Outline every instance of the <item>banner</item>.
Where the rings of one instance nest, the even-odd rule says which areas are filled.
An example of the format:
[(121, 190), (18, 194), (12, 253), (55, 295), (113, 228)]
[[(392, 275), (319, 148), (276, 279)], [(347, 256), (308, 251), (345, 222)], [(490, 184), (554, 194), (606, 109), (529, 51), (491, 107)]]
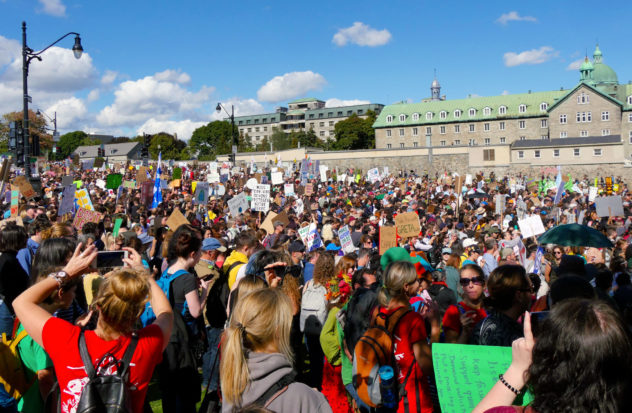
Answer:
[(86, 222), (90, 222), (97, 223), (101, 221), (102, 214), (92, 210), (88, 210), (83, 208), (79, 208), (76, 213), (73, 222), (73, 227), (80, 231)]

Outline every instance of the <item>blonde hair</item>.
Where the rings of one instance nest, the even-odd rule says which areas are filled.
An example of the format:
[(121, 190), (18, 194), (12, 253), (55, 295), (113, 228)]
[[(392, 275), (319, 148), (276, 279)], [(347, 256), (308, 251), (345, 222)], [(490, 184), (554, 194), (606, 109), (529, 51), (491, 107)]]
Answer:
[(41, 237), (43, 241), (50, 238), (55, 238), (74, 237), (75, 233), (70, 224), (66, 223), (62, 223), (56, 222), (50, 227), (46, 229), (41, 232)]
[(148, 273), (144, 270), (138, 270), (127, 268), (123, 268), (112, 272), (102, 283), (94, 302), (100, 312), (100, 316), (110, 328), (119, 333), (128, 334), (132, 332), (137, 321), (144, 309), (150, 294), (150, 286), (148, 280)]
[(415, 266), (411, 263), (406, 261), (395, 261), (388, 265), (385, 271), (385, 277), (384, 286), (379, 290), (378, 301), (381, 306), (387, 306), (391, 299), (400, 298), (406, 299), (405, 291), (405, 286), (415, 281), (417, 274)]
[(220, 372), (220, 378), (221, 388), (224, 399), (235, 406), (239, 406), (244, 392), (250, 381), (250, 376), (247, 364), (246, 354), (249, 350), (255, 352), (265, 349), (271, 344), (275, 344), (278, 352), (282, 354), (292, 363), (293, 357), (290, 342), (290, 332), (292, 320), (292, 310), (289, 298), (282, 292), (275, 288), (263, 288), (251, 292), (240, 298), (231, 316), (230, 323), (224, 334), (224, 340), (221, 351)]

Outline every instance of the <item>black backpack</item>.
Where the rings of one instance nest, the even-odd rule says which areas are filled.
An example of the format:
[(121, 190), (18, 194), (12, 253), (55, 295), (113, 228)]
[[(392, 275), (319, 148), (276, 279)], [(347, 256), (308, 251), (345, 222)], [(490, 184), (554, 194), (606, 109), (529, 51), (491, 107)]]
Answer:
[(343, 328), (345, 344), (352, 355), (356, 344), (370, 326), (371, 322), (370, 314), (374, 308), (378, 305), (377, 296), (377, 290), (378, 284), (376, 283), (368, 288), (362, 287), (357, 289), (353, 294), (348, 302), (345, 317), (345, 324)]
[[(112, 375), (106, 375), (98, 373), (93, 365), (87, 348), (83, 329), (79, 338), (79, 348), (81, 357), (88, 375), (88, 381), (82, 391), (76, 413), (132, 413), (131, 391), (135, 389), (130, 383), (130, 362), (138, 342), (138, 335), (134, 333), (121, 361), (117, 360), (109, 353), (103, 356), (97, 363), (97, 367), (104, 369), (116, 364), (117, 373)], [(106, 365), (100, 364), (108, 357), (113, 359)]]
[(226, 308), (227, 308), (230, 291), (228, 284), (229, 275), (232, 270), (239, 265), (246, 265), (243, 262), (235, 261), (225, 270), (223, 268), (220, 272), (220, 276), (212, 286), (208, 293), (206, 309), (206, 316), (210, 326), (214, 328), (218, 328), (223, 329), (227, 319)]

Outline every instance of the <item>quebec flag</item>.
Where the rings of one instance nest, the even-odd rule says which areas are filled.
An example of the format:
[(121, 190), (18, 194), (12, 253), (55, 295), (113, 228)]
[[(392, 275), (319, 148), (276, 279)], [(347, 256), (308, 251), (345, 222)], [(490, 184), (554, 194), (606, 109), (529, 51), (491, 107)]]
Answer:
[(152, 209), (157, 208), (162, 201), (162, 193), (160, 184), (161, 170), (161, 151), (159, 154), (156, 173), (155, 176), (153, 195), (153, 199), (151, 207)]

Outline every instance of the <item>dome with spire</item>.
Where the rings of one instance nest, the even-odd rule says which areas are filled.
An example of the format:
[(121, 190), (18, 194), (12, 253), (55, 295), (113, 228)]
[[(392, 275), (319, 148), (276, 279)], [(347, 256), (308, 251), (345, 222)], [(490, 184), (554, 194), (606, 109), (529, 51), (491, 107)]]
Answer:
[(440, 86), (440, 85), (437, 79), (435, 78), (432, 83), (431, 86), (431, 88), (439, 88)]
[(592, 70), (594, 69), (593, 65), (586, 55), (585, 59), (580, 68), (580, 71)]
[(618, 78), (616, 72), (610, 67), (602, 62), (602, 53), (597, 45), (593, 55), (593, 67), (592, 80), (595, 85), (608, 84), (618, 84)]

